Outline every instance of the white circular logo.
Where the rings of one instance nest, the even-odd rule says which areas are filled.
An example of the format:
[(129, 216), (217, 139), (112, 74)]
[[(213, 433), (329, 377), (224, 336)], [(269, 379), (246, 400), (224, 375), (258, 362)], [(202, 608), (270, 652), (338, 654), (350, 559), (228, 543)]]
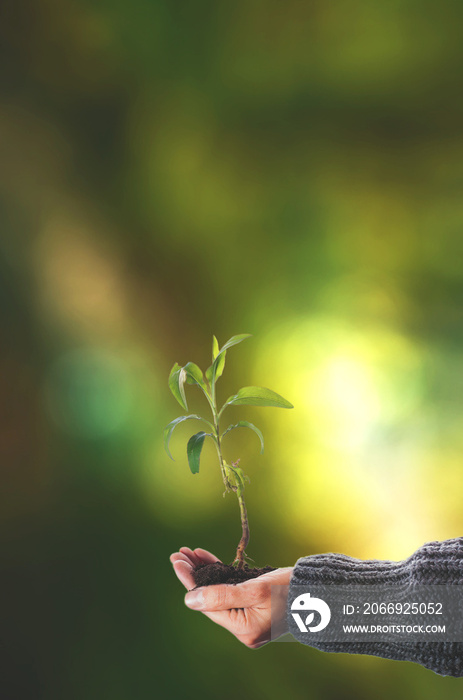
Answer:
[[(299, 612), (292, 612), (292, 616), (301, 632), (317, 632), (325, 628), (328, 624), (331, 618), (331, 612), (329, 607), (326, 602), (319, 598), (311, 597), (310, 593), (304, 593), (295, 598), (291, 606), (291, 611), (312, 611), (306, 616), (304, 622)], [(320, 621), (318, 625), (310, 626), (314, 619), (314, 612), (318, 612), (320, 616)]]

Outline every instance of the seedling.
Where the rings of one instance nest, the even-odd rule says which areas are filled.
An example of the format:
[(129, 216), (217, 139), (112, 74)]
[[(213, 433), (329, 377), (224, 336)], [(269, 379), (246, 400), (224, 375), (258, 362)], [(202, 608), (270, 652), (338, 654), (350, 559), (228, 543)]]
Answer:
[(170, 438), (176, 426), (184, 421), (192, 419), (200, 420), (208, 426), (208, 431), (200, 431), (190, 438), (187, 445), (187, 458), (191, 472), (195, 474), (199, 473), (201, 452), (206, 438), (211, 438), (215, 445), (226, 495), (227, 491), (235, 493), (239, 503), (242, 533), (233, 563), (234, 567), (241, 569), (245, 567), (247, 556), (245, 551), (249, 541), (250, 533), (244, 495), (245, 483), (248, 479), (239, 466), (239, 459), (229, 464), (224, 458), (222, 450), (223, 437), (236, 428), (243, 427), (253, 430), (260, 439), (262, 453), (264, 449), (264, 441), (262, 433), (254, 424), (243, 420), (228, 426), (222, 433), (220, 425), (224, 411), (230, 406), (244, 405), (268, 407), (293, 408), (292, 404), (275, 392), (267, 388), (251, 386), (241, 388), (237, 393), (229, 397), (219, 409), (216, 398), (216, 385), (224, 370), (227, 350), (250, 337), (250, 333), (232, 336), (220, 349), (217, 339), (213, 336), (212, 353), (212, 363), (205, 373), (194, 363), (188, 362), (183, 368), (175, 362), (169, 377), (169, 386), (173, 395), (184, 410), (188, 411), (184, 384), (196, 385), (200, 388), (206, 398), (212, 412), (212, 421), (196, 414), (183, 415), (170, 422), (164, 430), (164, 445), (169, 456), (173, 459), (169, 449)]

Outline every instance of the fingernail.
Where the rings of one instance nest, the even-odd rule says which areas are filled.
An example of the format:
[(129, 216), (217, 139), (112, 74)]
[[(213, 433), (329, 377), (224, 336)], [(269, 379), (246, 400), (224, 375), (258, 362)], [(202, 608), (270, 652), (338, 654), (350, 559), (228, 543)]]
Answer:
[(199, 590), (194, 590), (187, 593), (185, 597), (185, 604), (191, 609), (197, 610), (203, 608), (203, 602), (204, 598), (202, 589), (197, 589)]

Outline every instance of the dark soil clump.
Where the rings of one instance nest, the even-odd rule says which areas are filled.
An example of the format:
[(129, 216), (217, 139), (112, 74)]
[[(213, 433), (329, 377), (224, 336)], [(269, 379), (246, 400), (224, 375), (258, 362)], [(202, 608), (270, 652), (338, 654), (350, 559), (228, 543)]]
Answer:
[(211, 564), (201, 564), (193, 571), (193, 576), (197, 587), (220, 584), (237, 584), (257, 577), (268, 572), (276, 570), (275, 567), (267, 566), (260, 568), (251, 568), (246, 565), (243, 569), (238, 569), (232, 566), (219, 562)]

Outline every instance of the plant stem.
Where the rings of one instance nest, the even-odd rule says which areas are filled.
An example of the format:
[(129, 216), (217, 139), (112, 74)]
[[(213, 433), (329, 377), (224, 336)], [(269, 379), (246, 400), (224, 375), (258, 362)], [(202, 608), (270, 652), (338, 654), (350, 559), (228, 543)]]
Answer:
[(216, 445), (222, 476), (226, 490), (227, 491), (232, 490), (232, 486), (229, 481), (226, 471), (226, 464), (223, 458), (221, 447), (220, 435), (218, 429), (217, 425), (216, 432)]
[[(245, 551), (250, 539), (250, 533), (247, 515), (247, 511), (243, 495), (244, 483), (242, 472), (237, 470), (239, 460), (230, 467), (225, 461), (222, 454), (221, 439), (219, 427), (219, 423), (221, 412), (217, 412), (215, 392), (215, 377), (212, 382), (210, 399), (204, 391), (211, 407), (214, 423), (214, 435), (222, 476), (226, 491), (235, 491), (239, 502), (242, 531), (242, 535), (238, 545), (233, 565), (240, 569), (244, 568), (246, 556)], [(231, 482), (229, 478), (229, 471), (233, 478)]]
[[(221, 447), (220, 435), (218, 429), (218, 424), (217, 422), (216, 445), (221, 469), (226, 491), (233, 490), (236, 494), (239, 502), (242, 531), (242, 535), (238, 545), (233, 565), (240, 569), (244, 568), (246, 555), (245, 550), (249, 542), (250, 534), (246, 507), (243, 494), (244, 484), (243, 480), (236, 471), (237, 463), (234, 463), (232, 467), (226, 464), (223, 458)], [(234, 483), (231, 482), (228, 477), (228, 471), (232, 473)]]
[(249, 542), (250, 534), (247, 516), (247, 512), (245, 502), (240, 488), (237, 493), (240, 508), (240, 512), (242, 529), (242, 536), (238, 546), (235, 558), (233, 565), (236, 565), (238, 569), (244, 568), (245, 562), (245, 550)]

